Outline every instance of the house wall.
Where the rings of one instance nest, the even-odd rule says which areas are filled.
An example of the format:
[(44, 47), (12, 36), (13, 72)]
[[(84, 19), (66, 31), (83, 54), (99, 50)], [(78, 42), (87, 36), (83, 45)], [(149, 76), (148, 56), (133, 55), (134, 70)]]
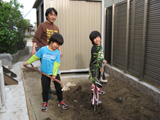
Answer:
[[(91, 31), (96, 30), (100, 31), (101, 33), (101, 2), (91, 2), (81, 1), (61, 0), (53, 0), (53, 2), (47, 1), (45, 1), (46, 6), (45, 7), (46, 9), (51, 6), (52, 6), (58, 11), (58, 15), (56, 20), (55, 23), (59, 28), (61, 34), (63, 35), (64, 39), (64, 43), (62, 47), (63, 58), (61, 60), (61, 65), (60, 69), (61, 71), (65, 71), (74, 70), (72, 69), (80, 70), (89, 68), (89, 64), (91, 55), (91, 49), (92, 45), (89, 39), (89, 35)], [(48, 4), (53, 3), (53, 6)]]
[(25, 35), (30, 35), (28, 36), (32, 35), (35, 35), (35, 31), (31, 31), (31, 33), (27, 28), (25, 31)]
[(106, 8), (114, 4), (118, 3), (122, 1), (126, 1), (124, 0), (105, 0), (105, 6)]
[(27, 31), (26, 33), (25, 31), (25, 35), (30, 35), (28, 36), (32, 35), (35, 35), (35, 31), (31, 31), (31, 33)]
[(42, 19), (41, 14), (42, 16), (41, 11), (41, 6), (43, 3), (44, 5), (43, 0), (41, 0), (41, 1), (37, 8), (36, 9), (36, 13), (38, 10), (38, 15), (39, 15), (37, 23), (39, 23), (39, 24), (43, 22), (45, 21), (42, 21), (41, 17)]

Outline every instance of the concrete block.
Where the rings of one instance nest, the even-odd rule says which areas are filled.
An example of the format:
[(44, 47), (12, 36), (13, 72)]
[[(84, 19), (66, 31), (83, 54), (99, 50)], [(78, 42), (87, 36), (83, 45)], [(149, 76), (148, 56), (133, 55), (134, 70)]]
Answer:
[(20, 56), (24, 56), (29, 54), (29, 48), (27, 47), (22, 50), (20, 50)]
[(19, 50), (17, 53), (13, 54), (12, 55), (13, 61), (12, 59), (12, 64), (13, 64), (19, 61), (20, 57), (20, 56), (24, 56), (29, 54), (29, 48), (25, 47), (27, 48), (22, 49), (24, 50)]
[(16, 52), (18, 53), (12, 54), (13, 62), (12, 60), (12, 64), (13, 64), (19, 61), (20, 55), (20, 51)]

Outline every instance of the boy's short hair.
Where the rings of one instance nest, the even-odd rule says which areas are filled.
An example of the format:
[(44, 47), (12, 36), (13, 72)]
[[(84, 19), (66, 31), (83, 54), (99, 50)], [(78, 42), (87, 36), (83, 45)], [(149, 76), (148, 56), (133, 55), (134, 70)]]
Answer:
[(62, 35), (58, 33), (54, 32), (52, 36), (50, 38), (48, 44), (52, 43), (50, 42), (55, 42), (59, 44), (60, 45), (62, 45), (64, 42)]
[(93, 40), (97, 37), (99, 36), (101, 39), (101, 34), (97, 31), (92, 31), (89, 36), (90, 40), (91, 40), (92, 44), (94, 44)]
[(48, 8), (46, 11), (45, 16), (49, 16), (47, 15), (52, 12), (53, 10), (56, 15), (57, 17), (58, 13), (55, 8), (51, 7), (53, 8)]

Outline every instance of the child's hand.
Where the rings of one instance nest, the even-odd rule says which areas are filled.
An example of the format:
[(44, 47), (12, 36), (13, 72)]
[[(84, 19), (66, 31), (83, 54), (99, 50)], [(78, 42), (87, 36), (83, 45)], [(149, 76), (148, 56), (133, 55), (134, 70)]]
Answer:
[(54, 81), (55, 77), (56, 76), (52, 75), (51, 80)]
[(23, 66), (27, 66), (28, 64), (29, 63), (25, 62), (24, 61)]
[(107, 63), (107, 60), (103, 60), (103, 63)]
[(101, 69), (100, 68), (100, 72), (105, 70)]

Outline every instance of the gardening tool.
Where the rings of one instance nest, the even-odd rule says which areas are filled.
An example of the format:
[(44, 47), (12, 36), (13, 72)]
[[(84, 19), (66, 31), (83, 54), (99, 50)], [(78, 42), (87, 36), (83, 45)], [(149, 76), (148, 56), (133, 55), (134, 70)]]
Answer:
[[(36, 71), (50, 78), (51, 78), (51, 76), (47, 74), (46, 74), (39, 70), (34, 67), (33, 64), (30, 64), (32, 67), (25, 66), (25, 67)], [(55, 81), (62, 85), (63, 85), (62, 91), (66, 91), (71, 89), (68, 87), (68, 86), (57, 79), (52, 79)]]
[[(100, 78), (100, 82), (108, 83), (107, 82), (108, 80), (107, 79), (103, 80), (103, 75), (104, 71), (102, 71), (101, 70)], [(104, 70), (104, 67), (106, 63), (102, 63), (102, 69)]]

